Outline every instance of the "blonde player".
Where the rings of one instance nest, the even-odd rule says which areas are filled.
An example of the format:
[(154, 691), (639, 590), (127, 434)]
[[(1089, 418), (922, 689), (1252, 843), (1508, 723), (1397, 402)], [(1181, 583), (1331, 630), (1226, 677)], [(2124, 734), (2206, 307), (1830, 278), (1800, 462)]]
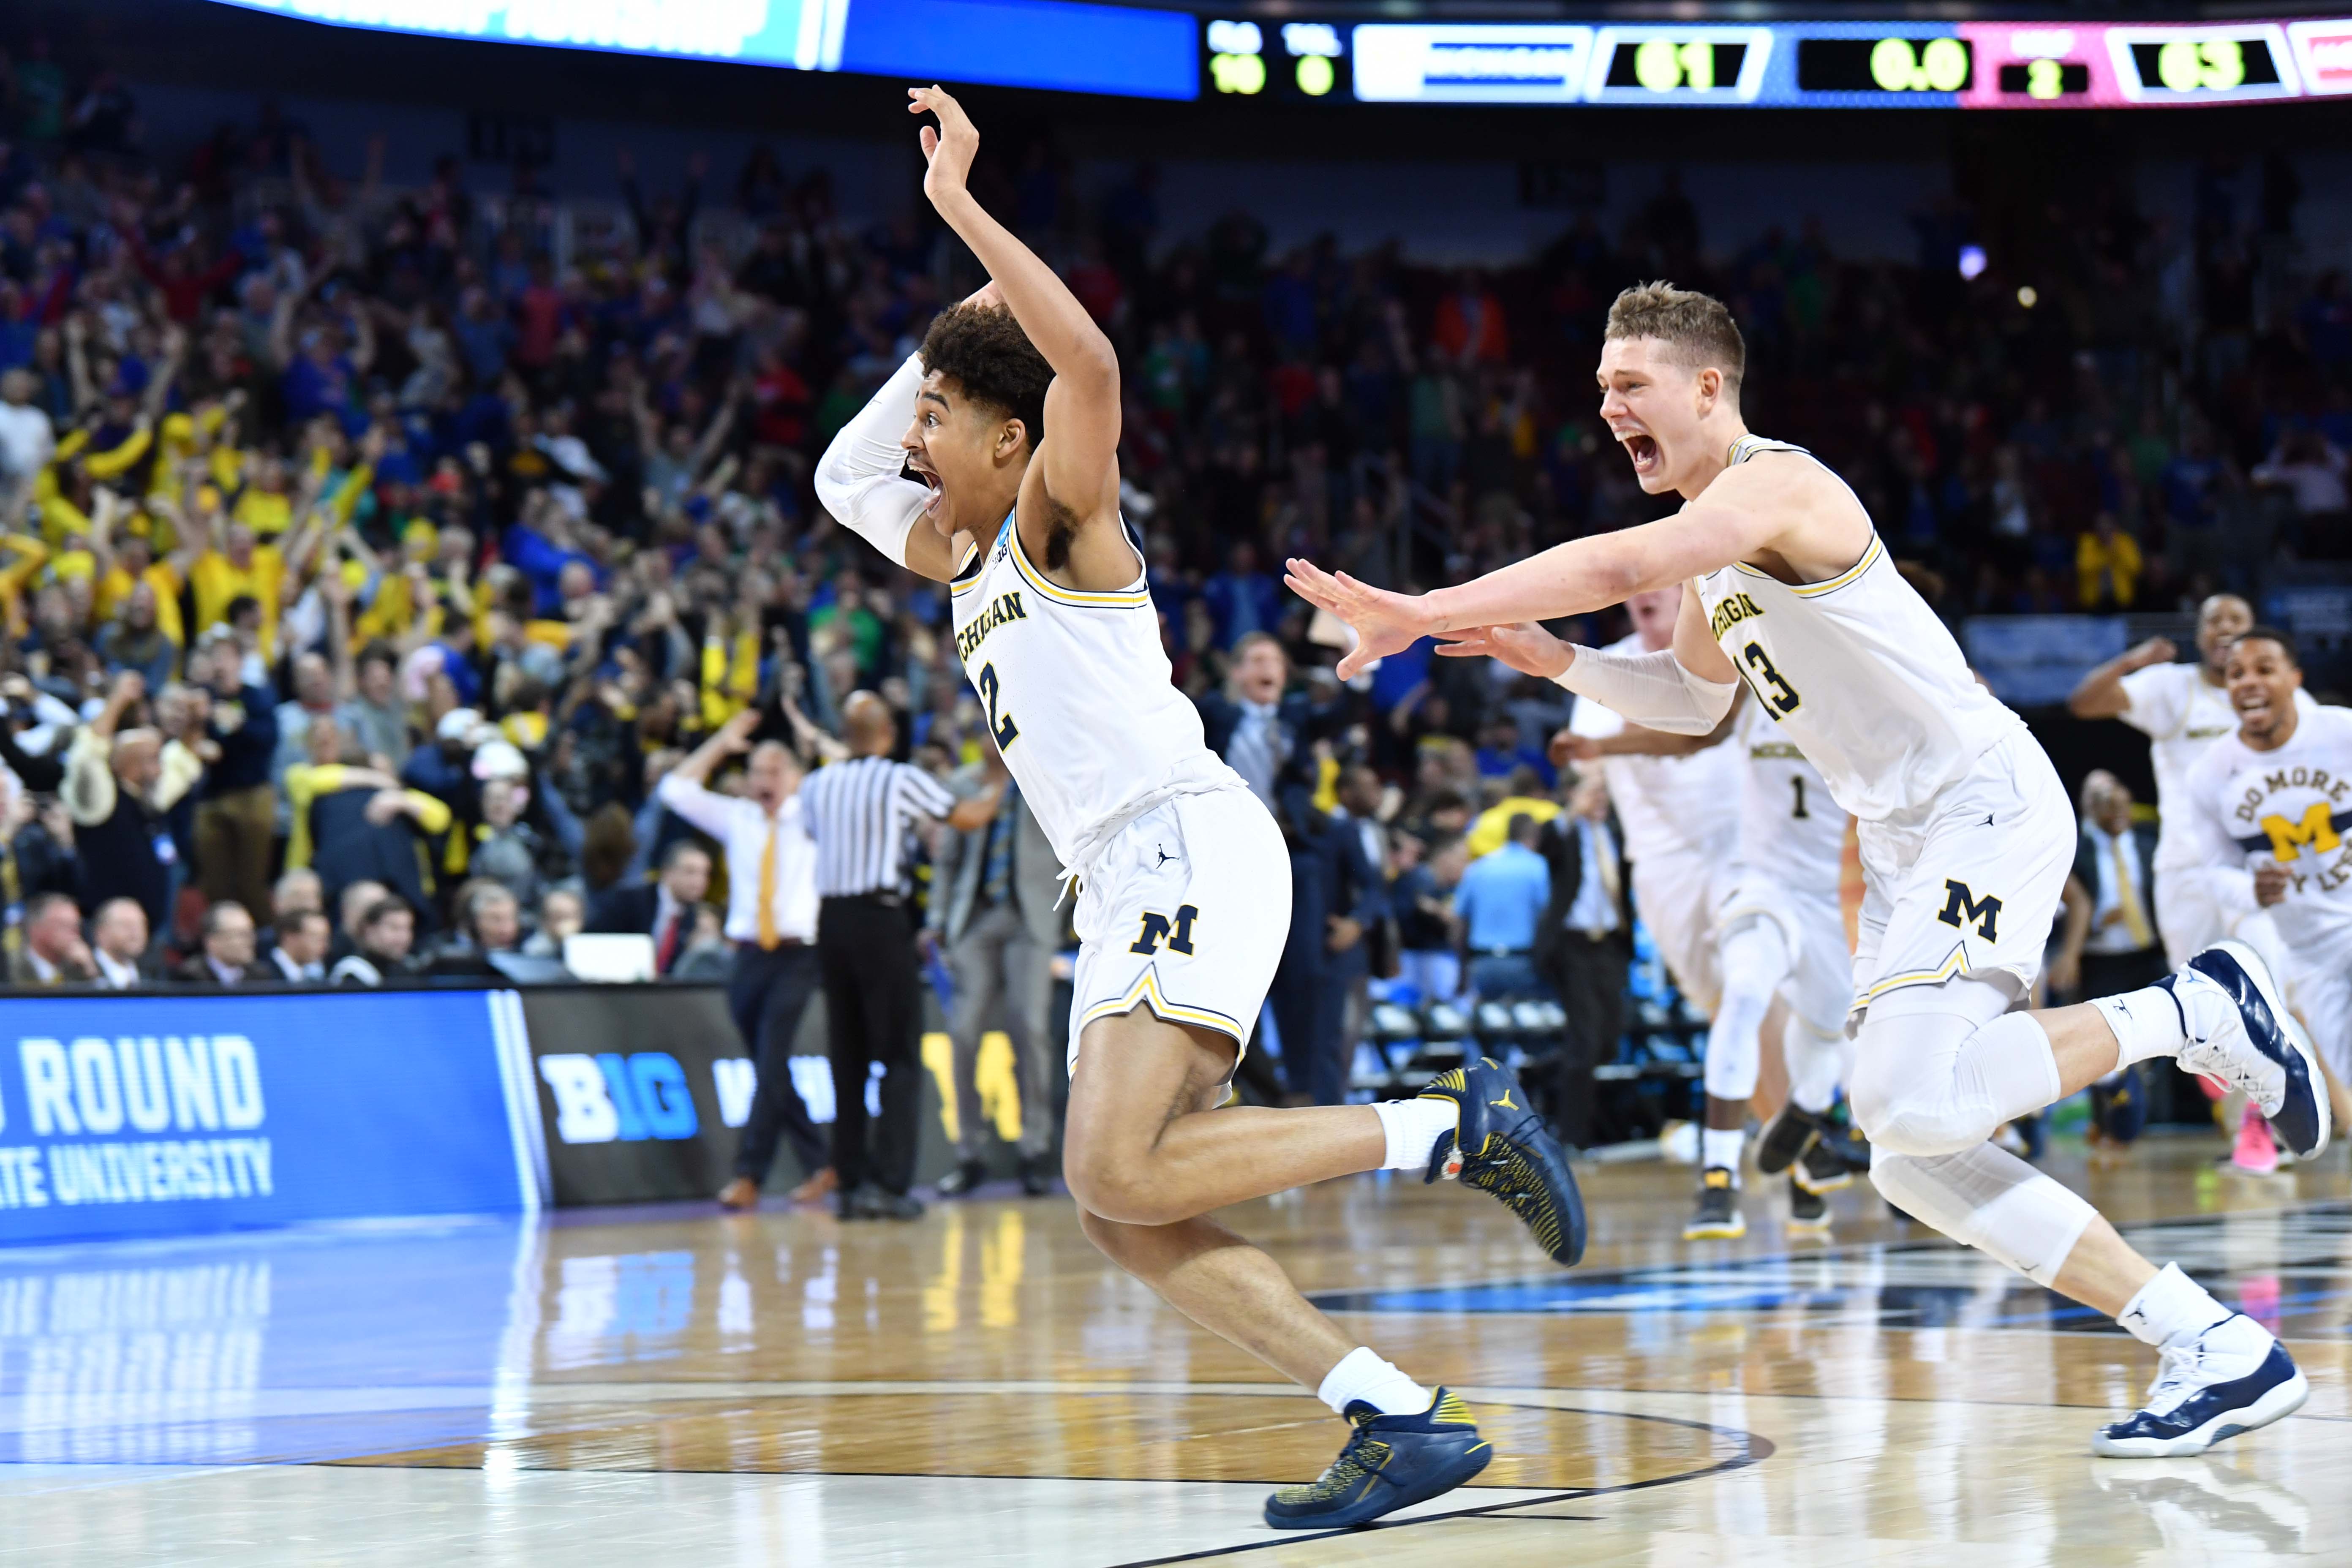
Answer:
[(1219, 1107), (1262, 1005), (1289, 927), (1289, 858), (1274, 822), (1240, 777), (1206, 748), (1198, 710), (1172, 686), (1139, 552), (1118, 514), (1120, 396), (1113, 348), (1055, 274), (983, 211), (965, 185), (979, 137), (955, 100), (933, 87), (911, 90), (911, 110), (939, 118), (921, 131), (928, 196), (994, 279), (987, 289), (933, 321), (922, 346), (836, 438), (820, 465), (817, 492), (831, 514), (908, 570), (950, 584), (956, 647), (1006, 765), (1081, 892), (1064, 1169), (1088, 1238), (1188, 1316), (1318, 1393), (1353, 1428), (1339, 1459), (1318, 1482), (1277, 1490), (1265, 1507), (1276, 1529), (1352, 1526), (1462, 1485), (1492, 1458), (1468, 1410), (1448, 1391), (1421, 1386), (1308, 1305), (1269, 1258), (1208, 1216), (1213, 1209), (1332, 1176), (1385, 1167), (1453, 1175), (1501, 1197), (1562, 1263), (1581, 1254), (1584, 1215), (1562, 1155), (1508, 1069), (1486, 1059), (1446, 1074), (1418, 1100), (1296, 1110)]
[[(1769, 1176), (1790, 1171), (1790, 1229), (1806, 1234), (1827, 1229), (1830, 1215), (1823, 1194), (1845, 1186), (1864, 1158), (1825, 1117), (1846, 1074), (1849, 1047), (1843, 1026), (1853, 994), (1853, 968), (1841, 901), (1843, 847), (1850, 816), (1835, 801), (1825, 781), (1755, 702), (1736, 699), (1730, 742), (1719, 750), (1738, 762), (1737, 833), (1725, 890), (1712, 908), (1714, 967), (1722, 990), (1708, 1037), (1705, 1085), (1708, 1101), (1698, 1209), (1684, 1232), (1685, 1239), (1744, 1236), (1746, 1223), (1736, 1198), (1745, 1121), (1761, 1066), (1761, 1037), (1776, 995), (1784, 1002), (1780, 1043), (1790, 1079), (1790, 1100), (1759, 1143), (1758, 1169)], [(1714, 741), (1629, 726), (1604, 742), (1571, 737), (1563, 750), (1573, 758), (1676, 757), (1713, 744)], [(1720, 795), (1697, 809), (1719, 814)]]
[(2210, 746), (2180, 784), (2184, 834), (2212, 883), (2213, 904), (2228, 912), (2250, 871), (2252, 900), (2272, 916), (2287, 955), (2284, 975), (2290, 997), (2338, 1083), (2352, 1082), (2352, 847), (2343, 837), (2352, 826), (2352, 710), (2299, 704), (2304, 678), (2293, 639), (2274, 627), (2254, 626), (2231, 644), (2225, 656), (2226, 688), (2238, 723), (2233, 732)]
[[(2024, 1012), (2076, 844), (2072, 808), (2046, 757), (2018, 719), (1973, 679), (1953, 637), (1896, 569), (1852, 490), (1803, 451), (1748, 434), (1738, 403), (1745, 345), (1720, 302), (1664, 284), (1628, 289), (1612, 306), (1598, 376), (1602, 413), (1647, 492), (1678, 491), (1687, 503), (1675, 518), (1571, 542), (1467, 584), (1423, 595), (1396, 595), (1295, 561), (1290, 579), (1304, 595), (1349, 622), (1360, 640), (1339, 666), (1341, 678), (1428, 635), (1592, 696), (1648, 727), (1701, 733), (1719, 722), (1742, 680), (1857, 819), (1867, 889), (1856, 956), (1858, 1052), (1851, 1092), (1857, 1121), (1873, 1144), (1873, 1180), (1898, 1207), (2116, 1321), (2161, 1352), (2161, 1370), (2141, 1411), (2095, 1434), (2095, 1452), (2134, 1457), (2194, 1453), (2299, 1408), (2308, 1386), (2283, 1345), (2169, 1265), (2160, 1270), (2140, 1257), (2083, 1198), (1988, 1142), (1994, 1130), (2134, 1061), (2168, 1057), (2246, 1089), (2299, 1155), (2325, 1145), (2330, 1117), (2315, 1055), (2289, 1024), (2278, 985), (2258, 953), (2232, 942), (2206, 950), (2155, 986), (2077, 1006)], [(1536, 625), (1677, 581), (1690, 583), (1671, 653), (1628, 657), (1566, 645)]]

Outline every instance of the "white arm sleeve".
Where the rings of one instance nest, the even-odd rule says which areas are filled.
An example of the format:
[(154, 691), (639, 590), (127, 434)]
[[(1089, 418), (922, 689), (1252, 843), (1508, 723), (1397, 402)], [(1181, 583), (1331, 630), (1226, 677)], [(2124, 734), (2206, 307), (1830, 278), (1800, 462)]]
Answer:
[(1720, 684), (1702, 679), (1679, 664), (1670, 650), (1634, 654), (1577, 647), (1569, 669), (1554, 679), (1558, 685), (1612, 710), (1631, 723), (1664, 732), (1700, 736), (1714, 730), (1729, 710), (1738, 691), (1738, 681)]
[(905, 565), (908, 538), (929, 497), (929, 486), (901, 477), (906, 457), (898, 441), (912, 421), (917, 394), (925, 374), (919, 355), (911, 355), (866, 406), (838, 432), (824, 453), (814, 474), (814, 488), (821, 504), (838, 522), (863, 537), (894, 563)]

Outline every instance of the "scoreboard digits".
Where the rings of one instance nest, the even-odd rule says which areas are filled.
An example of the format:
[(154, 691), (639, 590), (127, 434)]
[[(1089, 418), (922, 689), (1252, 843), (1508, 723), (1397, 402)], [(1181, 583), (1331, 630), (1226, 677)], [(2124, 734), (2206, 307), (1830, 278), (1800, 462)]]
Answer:
[(1811, 21), (1761, 24), (1361, 23), (1213, 20), (1204, 23), (1202, 73), (1203, 95), (1401, 102), (1759, 107), (2010, 109), (2193, 105), (2352, 93), (2352, 19), (2310, 18), (2289, 23), (2259, 20), (2128, 24), (2063, 21)]

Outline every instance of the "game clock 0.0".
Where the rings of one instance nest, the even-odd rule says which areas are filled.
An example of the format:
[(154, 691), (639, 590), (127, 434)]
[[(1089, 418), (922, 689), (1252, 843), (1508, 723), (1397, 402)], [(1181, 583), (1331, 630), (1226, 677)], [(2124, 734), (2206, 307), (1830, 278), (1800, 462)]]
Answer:
[(1801, 92), (1916, 94), (1958, 94), (1973, 85), (1975, 65), (1972, 46), (1962, 37), (1810, 37), (1800, 40), (1797, 56), (1797, 84)]
[(1332, 23), (1313, 21), (1286, 22), (1215, 19), (1205, 22), (1202, 32), (1202, 87), (1204, 95), (1247, 98), (1272, 97), (1307, 100), (1349, 97), (1347, 49), (1341, 28)]

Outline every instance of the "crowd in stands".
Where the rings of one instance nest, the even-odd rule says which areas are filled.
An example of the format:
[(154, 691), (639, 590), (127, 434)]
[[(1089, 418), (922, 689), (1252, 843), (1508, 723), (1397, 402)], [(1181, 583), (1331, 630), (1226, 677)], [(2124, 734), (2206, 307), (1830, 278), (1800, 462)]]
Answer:
[[(760, 152), (730, 176), (697, 159), (676, 189), (646, 190), (625, 156), (614, 184), (634, 220), (614, 248), (562, 257), (522, 202), (493, 224), (453, 156), (414, 189), (333, 162), (275, 108), (166, 157), (142, 151), (127, 85), (22, 46), (0, 69), (0, 738), (11, 965), (19, 980), (169, 971), (185, 982), (476, 973), (505, 952), (554, 952), (616, 893), (641, 888), (690, 829), (657, 799), (662, 775), (741, 711), (814, 766), (835, 758), (848, 697), (871, 689), (898, 715), (900, 753), (941, 776), (981, 761), (985, 731), (955, 658), (944, 590), (889, 568), (814, 505), (808, 476), (826, 440), (919, 341), (930, 314), (982, 280), (929, 215), (845, 216), (828, 178)], [(2034, 289), (1977, 257), (1969, 212), (1947, 201), (1916, 214), (1916, 266), (1840, 258), (1810, 219), (1726, 250), (1671, 178), (1619, 234), (1581, 217), (1523, 266), (1490, 272), (1417, 267), (1405, 245), (1345, 256), (1328, 237), (1277, 254), (1259, 219), (1235, 211), (1201, 235), (1165, 234), (1149, 164), (1083, 202), (1054, 147), (990, 146), (974, 187), (1058, 266), (1123, 354), (1127, 491), (1178, 679), (1283, 818), (1301, 864), (1301, 931), (1324, 989), (1377, 920), (1410, 952), (1457, 942), (1444, 895), (1467, 858), (1505, 842), (1510, 801), (1566, 799), (1545, 743), (1566, 713), (1559, 689), (1416, 649), (1343, 689), (1275, 565), (1296, 552), (1380, 582), (1428, 585), (1655, 513), (1594, 416), (1589, 371), (1612, 291), (1648, 276), (1720, 291), (1747, 330), (1759, 427), (1814, 447), (1846, 475), (1947, 614), (2171, 606), (2213, 584), (2254, 587), (2277, 561), (2352, 555), (2344, 450), (2352, 445), (2352, 288), (2296, 248), (2294, 170), (2284, 160), (2200, 172), (2192, 230), (2142, 219), (2120, 184), (2056, 228)], [(1331, 826), (1370, 816), (1383, 831), (1346, 849)], [(741, 246), (698, 218), (731, 207)], [(715, 915), (685, 940), (719, 949)]]

